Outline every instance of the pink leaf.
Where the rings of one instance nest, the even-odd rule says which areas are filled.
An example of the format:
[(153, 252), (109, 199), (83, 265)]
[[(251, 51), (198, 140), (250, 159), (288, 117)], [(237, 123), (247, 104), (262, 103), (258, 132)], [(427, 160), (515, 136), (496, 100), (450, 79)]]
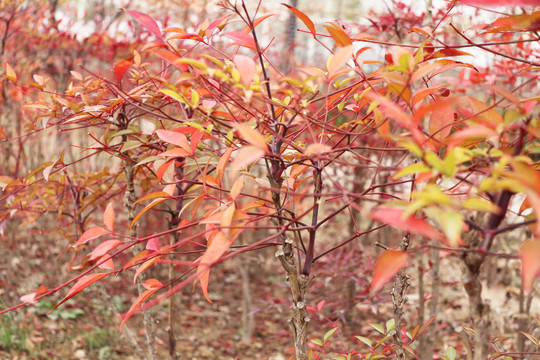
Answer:
[(235, 55), (233, 60), (240, 75), (240, 79), (242, 83), (245, 87), (249, 87), (253, 79), (253, 77), (256, 71), (256, 67), (255, 63), (252, 58), (247, 56), (241, 55)]
[(162, 43), (164, 42), (159, 27), (153, 18), (146, 14), (134, 10), (130, 10), (126, 12), (135, 19), (141, 24), (148, 30), (154, 34), (158, 40)]
[(98, 259), (99, 258), (106, 254), (111, 250), (122, 244), (123, 244), (123, 242), (119, 240), (115, 239), (111, 240), (107, 240), (102, 243), (95, 248), (90, 254), (90, 260)]
[(375, 267), (373, 273), (373, 277), (371, 285), (371, 291), (375, 292), (381, 289), (385, 283), (395, 276), (400, 269), (406, 264), (408, 259), (408, 255), (402, 251), (388, 250), (379, 256), (376, 262)]
[(256, 49), (255, 41), (254, 40), (252, 36), (244, 32), (240, 31), (232, 31), (221, 35), (227, 37), (235, 41), (234, 45), (243, 46), (252, 49)]
[(259, 148), (254, 146), (248, 146), (241, 148), (231, 166), (231, 171), (234, 173), (246, 166), (256, 162), (264, 156), (265, 152)]
[(192, 149), (187, 138), (184, 134), (178, 132), (165, 130), (156, 130), (156, 133), (160, 139), (166, 142), (177, 146), (183, 149), (189, 153), (193, 150)]
[(148, 241), (146, 247), (147, 250), (157, 251), (160, 252), (159, 239), (158, 237), (154, 237), (149, 240)]
[(540, 6), (540, 0), (461, 0), (461, 4), (476, 6), (498, 7), (505, 6), (503, 7), (514, 6)]

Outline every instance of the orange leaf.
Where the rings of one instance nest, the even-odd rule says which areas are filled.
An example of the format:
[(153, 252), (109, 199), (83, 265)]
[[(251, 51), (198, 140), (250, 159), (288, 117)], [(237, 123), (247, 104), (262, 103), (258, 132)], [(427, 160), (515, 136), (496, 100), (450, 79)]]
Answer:
[(449, 135), (452, 129), (452, 125), (454, 122), (454, 113), (453, 109), (450, 104), (446, 103), (434, 108), (429, 122), (429, 126), (430, 132), (436, 140), (442, 141)]
[(93, 226), (85, 231), (81, 236), (76, 243), (76, 246), (84, 244), (99, 237), (103, 235), (109, 234), (111, 233), (107, 230), (99, 226)]
[(340, 49), (330, 56), (327, 62), (328, 76), (329, 79), (333, 79), (338, 73), (347, 63), (352, 57), (353, 51), (353, 47), (351, 44)]
[(168, 199), (160, 198), (159, 198), (154, 200), (144, 208), (143, 209), (142, 211), (138, 213), (132, 221), (129, 228), (131, 230), (132, 227), (143, 214), (155, 206)]
[(144, 196), (138, 199), (134, 204), (136, 204), (143, 201), (151, 199), (160, 198), (169, 198), (171, 195), (169, 193), (162, 191), (158, 191)]
[(253, 146), (247, 146), (242, 148), (241, 148), (231, 166), (231, 172), (235, 173), (244, 167), (248, 165), (256, 162), (261, 159), (265, 155), (265, 151), (257, 147)]
[(152, 295), (158, 291), (163, 288), (163, 284), (159, 280), (153, 279), (149, 279), (142, 285), (149, 290), (147, 290), (139, 295), (139, 296), (132, 305), (126, 314), (120, 326), (120, 332), (127, 321), (144, 302)]
[(262, 135), (256, 130), (251, 128), (244, 124), (236, 123), (234, 126), (240, 134), (242, 138), (252, 145), (262, 150), (266, 151), (268, 148), (266, 141)]
[(111, 201), (107, 206), (104, 213), (104, 224), (106, 228), (112, 232), (114, 231), (114, 211), (113, 204)]
[(331, 151), (332, 149), (331, 147), (325, 144), (315, 143), (314, 144), (310, 144), (304, 151), (304, 155), (309, 156), (316, 155), (325, 154)]
[(405, 252), (393, 250), (387, 250), (380, 255), (377, 260), (375, 266), (373, 273), (373, 277), (371, 285), (371, 292), (375, 292), (381, 289), (385, 283), (395, 276), (398, 272), (407, 262), (408, 256)]
[(73, 286), (69, 291), (65, 298), (51, 309), (49, 313), (51, 312), (66, 301), (90, 285), (99, 280), (112, 273), (111, 271), (106, 273), (98, 273), (88, 274), (81, 277)]
[(253, 79), (253, 77), (256, 71), (256, 65), (252, 58), (244, 55), (235, 55), (233, 60), (238, 71), (240, 75), (240, 79), (242, 83), (245, 87), (249, 87)]
[(7, 63), (5, 63), (5, 77), (11, 81), (13, 82), (17, 82), (17, 75), (10, 65)]
[(540, 273), (540, 240), (530, 240), (523, 243), (520, 249), (520, 255), (522, 266), (522, 271), (521, 275), (522, 279), (522, 286), (523, 290), (527, 293), (531, 291), (533, 287), (534, 281)]
[(291, 6), (284, 3), (280, 3), (285, 6), (295, 14), (306, 26), (310, 31), (315, 38), (316, 35), (316, 30), (314, 24), (309, 17), (299, 10)]
[(242, 174), (240, 177), (235, 180), (232, 186), (230, 191), (230, 195), (233, 200), (236, 200), (238, 196), (241, 192), (244, 186), (245, 178), (244, 174), (243, 176)]
[(113, 72), (118, 83), (119, 82), (120, 83), (123, 77), (126, 72), (131, 66), (133, 62), (133, 58), (129, 58), (121, 61), (114, 65)]
[(340, 47), (345, 47), (351, 45), (352, 45), (352, 41), (345, 31), (338, 25), (333, 23), (329, 23), (324, 25), (324, 26), (332, 37)]
[(229, 161), (231, 155), (234, 149), (234, 146), (230, 146), (223, 154), (218, 162), (216, 169), (217, 173), (216, 178), (216, 183), (221, 186), (222, 179), (224, 174), (225, 168)]
[[(254, 28), (258, 26), (261, 22), (270, 17), (276, 15), (274, 14), (269, 14), (262, 16), (254, 20), (252, 24)], [(248, 33), (252, 30), (251, 29), (249, 25), (246, 25), (243, 29), (242, 31)]]
[(124, 270), (145, 259), (151, 254), (153, 254), (153, 251), (145, 250), (143, 250), (136, 255), (125, 264), (122, 269)]
[(453, 147), (457, 145), (461, 144), (467, 140), (477, 139), (482, 140), (498, 136), (497, 132), (483, 125), (478, 124), (470, 126), (462, 130), (457, 131), (447, 138), (447, 142), (448, 146)]
[(151, 267), (164, 255), (158, 255), (148, 260), (141, 264), (134, 275), (133, 282), (135, 283), (137, 279), (137, 278), (142, 272)]
[(208, 301), (212, 303), (208, 295), (208, 282), (210, 267), (224, 255), (230, 247), (232, 243), (221, 230), (216, 235), (211, 241), (208, 246), (207, 249), (201, 258), (197, 271), (197, 275), (200, 280), (202, 289), (205, 296)]
[(228, 227), (230, 227), (235, 213), (236, 208), (233, 202), (222, 214), (220, 220), (220, 226), (226, 229), (222, 229), (222, 231), (227, 235), (229, 231)]
[(154, 49), (150, 49), (150, 51), (161, 58), (166, 61), (183, 71), (187, 71), (189, 68), (187, 64), (179, 63), (177, 60), (181, 58), (177, 54), (165, 49), (159, 48), (152, 48)]
[(432, 239), (441, 241), (444, 240), (444, 236), (435, 229), (425, 220), (411, 216), (403, 218), (404, 210), (397, 208), (378, 208), (369, 216), (374, 220), (391, 225), (401, 230), (416, 234)]

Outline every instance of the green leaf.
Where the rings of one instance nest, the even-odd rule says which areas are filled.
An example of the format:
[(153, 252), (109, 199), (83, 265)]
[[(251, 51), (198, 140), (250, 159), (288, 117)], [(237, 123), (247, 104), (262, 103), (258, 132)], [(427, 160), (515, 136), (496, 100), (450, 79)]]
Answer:
[(365, 337), (359, 336), (355, 336), (355, 338), (367, 345), (367, 346), (372, 347), (372, 343), (371, 339)]
[(519, 332), (525, 336), (538, 347), (540, 347), (540, 344), (537, 338), (534, 336), (530, 334), (526, 333), (522, 331)]
[(386, 332), (387, 334), (391, 332), (393, 330), (395, 330), (395, 319), (392, 318), (386, 322)]
[(444, 233), (453, 247), (458, 245), (464, 222), (464, 215), (457, 211), (450, 211), (442, 209), (436, 208), (432, 208), (430, 209), (426, 209), (425, 211), (431, 219), (435, 220), (441, 227)]
[(334, 328), (325, 333), (325, 335), (323, 337), (324, 343), (326, 343), (330, 337), (334, 334), (337, 329), (337, 328), (338, 327)]
[(451, 346), (449, 346), (446, 351), (446, 354), (449, 360), (455, 360), (457, 355), (456, 350)]
[(462, 208), (466, 209), (482, 211), (489, 212), (496, 212), (498, 208), (494, 204), (487, 200), (480, 198), (474, 197), (476, 198), (469, 198), (463, 201), (461, 205)]
[(397, 179), (407, 175), (416, 174), (424, 172), (428, 172), (432, 170), (431, 169), (423, 163), (417, 163), (406, 167), (393, 176), (394, 179)]
[(316, 338), (317, 339), (313, 339), (310, 341), (320, 346), (323, 346), (323, 342), (320, 339)]

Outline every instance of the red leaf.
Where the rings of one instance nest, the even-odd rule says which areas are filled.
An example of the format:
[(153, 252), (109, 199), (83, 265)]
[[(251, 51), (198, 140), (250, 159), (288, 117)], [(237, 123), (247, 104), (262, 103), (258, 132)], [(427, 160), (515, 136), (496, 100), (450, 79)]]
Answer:
[(408, 259), (408, 255), (402, 251), (388, 250), (379, 256), (376, 262), (375, 267), (373, 273), (373, 277), (371, 285), (371, 291), (375, 292), (381, 289), (385, 283), (395, 276), (400, 269), (406, 264)]
[(116, 64), (115, 65), (113, 69), (114, 74), (116, 79), (118, 83), (120, 83), (123, 77), (126, 72), (131, 66), (133, 62), (133, 58), (129, 58), (121, 61)]
[[(262, 16), (254, 20), (252, 24), (254, 28), (258, 26), (261, 22), (270, 17), (276, 15), (274, 14), (269, 14)], [(241, 30), (244, 32), (249, 33), (251, 30), (250, 26), (246, 24), (244, 28)]]
[(114, 231), (114, 211), (113, 204), (111, 201), (107, 206), (104, 213), (104, 224), (106, 228), (112, 232)]
[(121, 331), (126, 322), (147, 299), (162, 288), (163, 288), (163, 284), (159, 280), (153, 279), (147, 279), (143, 285), (147, 290), (141, 294), (139, 296), (132, 305), (126, 314), (120, 326), (120, 331)]
[(106, 273), (98, 273), (88, 274), (81, 277), (73, 286), (69, 291), (65, 298), (51, 309), (49, 313), (51, 312), (66, 301), (90, 285), (99, 280), (112, 273), (111, 271)]
[(441, 241), (444, 240), (444, 236), (435, 229), (425, 220), (410, 216), (403, 218), (404, 210), (396, 208), (378, 208), (371, 215), (371, 219), (391, 225), (401, 230), (416, 234), (432, 239)]
[(176, 160), (172, 159), (168, 161), (167, 161), (164, 163), (157, 169), (156, 174), (157, 177), (160, 182), (161, 182), (164, 175), (169, 168), (173, 163)]
[(520, 252), (520, 256), (522, 264), (522, 286), (524, 291), (528, 293), (532, 290), (535, 278), (540, 274), (540, 240), (530, 240), (524, 242), (521, 247)]
[(99, 226), (95, 226), (86, 230), (81, 236), (76, 243), (76, 245), (82, 245), (103, 235), (109, 234), (111, 233), (107, 230)]
[(215, 20), (211, 23), (210, 23), (206, 29), (206, 33), (205, 35), (208, 39), (212, 35), (215, 29), (219, 27), (223, 28), (226, 24), (226, 20), (233, 14), (229, 14), (221, 17)]
[(182, 59), (178, 55), (168, 50), (160, 48), (152, 48), (154, 49), (150, 49), (150, 51), (161, 58), (166, 61), (183, 71), (187, 71), (190, 67), (186, 64), (178, 62), (177, 60)]
[(90, 254), (90, 260), (94, 260), (99, 258), (108, 253), (111, 249), (115, 248), (123, 243), (122, 241), (115, 239), (111, 240), (107, 240), (102, 243), (95, 248)]
[(316, 32), (316, 30), (314, 24), (309, 17), (299, 10), (291, 6), (284, 3), (280, 3), (285, 6), (295, 14), (306, 26), (310, 31), (315, 38)]
[(146, 14), (134, 10), (130, 10), (126, 12), (135, 19), (141, 24), (148, 30), (154, 34), (158, 40), (162, 43), (164, 42), (159, 27), (153, 18)]

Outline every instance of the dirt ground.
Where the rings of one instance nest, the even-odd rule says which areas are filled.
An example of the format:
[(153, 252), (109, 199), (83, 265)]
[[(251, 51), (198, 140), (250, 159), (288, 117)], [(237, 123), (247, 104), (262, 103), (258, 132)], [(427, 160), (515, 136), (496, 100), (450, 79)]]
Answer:
[[(292, 338), (287, 320), (291, 314), (288, 286), (278, 263), (270, 250), (237, 258), (212, 270), (209, 290), (213, 303), (208, 303), (197, 286), (184, 288), (175, 298), (176, 314), (174, 325), (177, 359), (247, 359), (283, 360), (292, 358)], [(145, 333), (141, 314), (135, 315), (119, 334), (120, 315), (128, 310), (137, 295), (132, 280), (133, 272), (127, 272), (92, 285), (50, 314), (49, 310), (68, 293), (65, 289), (32, 307), (28, 306), (0, 317), (0, 359), (52, 359), (73, 360), (146, 359)], [(362, 250), (345, 249), (330, 258), (317, 263), (314, 269), (317, 275), (308, 294), (310, 312), (309, 339), (319, 339), (336, 325), (338, 329), (322, 352), (316, 340), (309, 342), (311, 349), (323, 359), (333, 359), (337, 354), (357, 351), (365, 354), (369, 349), (355, 337), (360, 336), (380, 339), (371, 323), (384, 324), (392, 317), (389, 284), (378, 296), (369, 296), (367, 289), (373, 257), (364, 257)], [(18, 297), (34, 290), (42, 284), (50, 288), (76, 275), (66, 269), (68, 255), (62, 253), (62, 243), (41, 237), (40, 243), (24, 232), (24, 236), (7, 237), (0, 243), (4, 260), (0, 265), (0, 297), (3, 307), (16, 304)], [(484, 294), (491, 307), (493, 316), (492, 334), (508, 337), (502, 348), (513, 350), (522, 330), (539, 338), (540, 328), (534, 317), (540, 317), (540, 308), (537, 298), (531, 301), (531, 316), (519, 317), (516, 261), (500, 259), (489, 264), (492, 276)], [(469, 337), (464, 329), (471, 326), (468, 319), (467, 299), (460, 282), (461, 274), (458, 256), (446, 256), (441, 261), (441, 289), (437, 319), (431, 324), (437, 353), (443, 352), (448, 345), (454, 346), (459, 354), (465, 354)], [(168, 350), (168, 310), (166, 301), (150, 310), (153, 314), (157, 354), (156, 359), (171, 359)], [(414, 260), (407, 269), (412, 281), (405, 310), (404, 327), (410, 332), (418, 324), (419, 306), (417, 264)], [(251, 306), (250, 311), (254, 317), (254, 329), (246, 344), (242, 339), (243, 295), (240, 263), (249, 269)], [(151, 277), (167, 280), (167, 265), (152, 270)], [(530, 351), (536, 351), (534, 344), (526, 338)], [(428, 272), (424, 279), (427, 285), (431, 280)], [(427, 290), (424, 298), (428, 299), (430, 294)]]

